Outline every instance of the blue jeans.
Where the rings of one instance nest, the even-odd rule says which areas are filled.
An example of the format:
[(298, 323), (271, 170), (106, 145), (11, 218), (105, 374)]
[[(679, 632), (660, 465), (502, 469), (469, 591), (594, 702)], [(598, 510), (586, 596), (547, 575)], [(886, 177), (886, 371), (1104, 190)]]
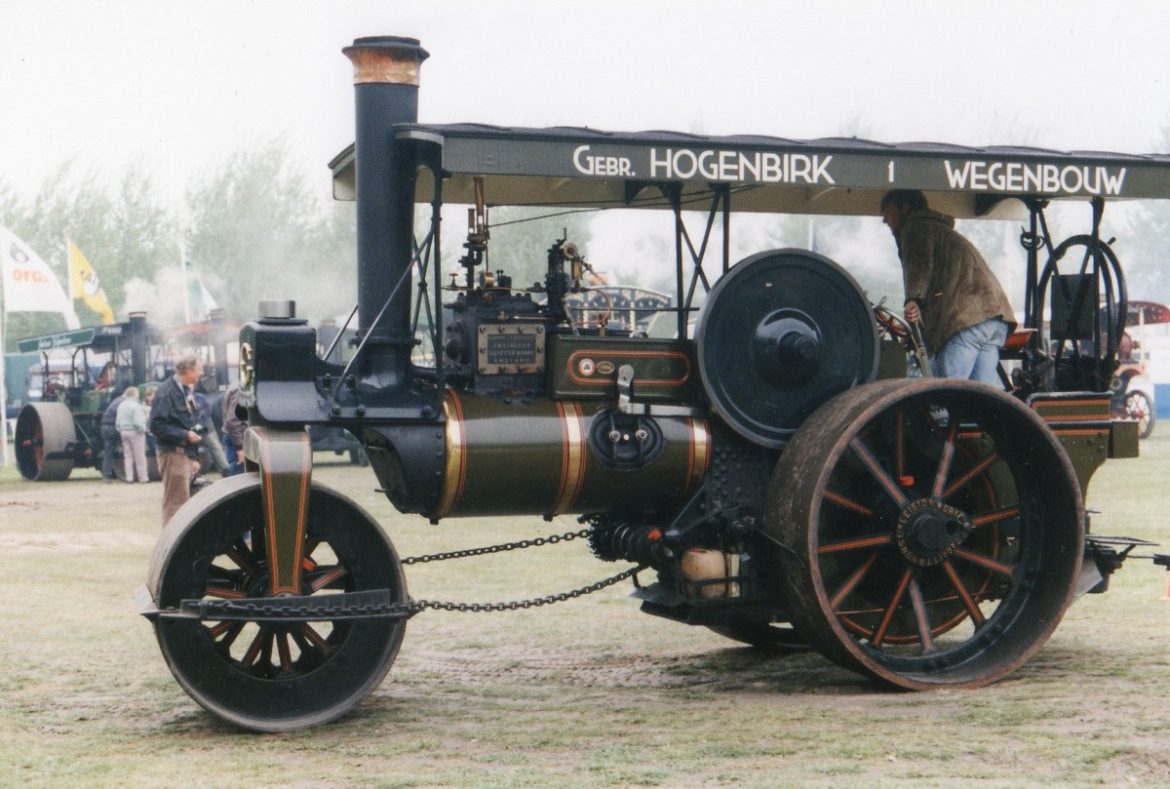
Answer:
[(991, 318), (973, 326), (961, 330), (949, 338), (932, 362), (936, 377), (957, 378), (975, 380), (995, 386), (1002, 385), (998, 375), (999, 352), (1007, 338), (1008, 324), (1000, 318)]

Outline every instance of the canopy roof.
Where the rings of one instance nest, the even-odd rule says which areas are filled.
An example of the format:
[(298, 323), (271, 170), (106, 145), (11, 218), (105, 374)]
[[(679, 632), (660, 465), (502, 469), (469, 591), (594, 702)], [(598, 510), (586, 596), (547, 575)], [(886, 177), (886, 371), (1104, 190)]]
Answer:
[[(474, 203), (474, 178), (483, 177), (486, 200), (491, 205), (670, 207), (658, 184), (681, 186), (683, 203), (703, 209), (714, 188), (730, 188), (733, 211), (876, 216), (882, 194), (894, 187), (926, 191), (932, 207), (958, 217), (1017, 217), (1024, 204), (1004, 198), (1083, 199), (1170, 199), (1170, 154), (1137, 155), (1090, 151), (1058, 151), (1024, 147), (972, 147), (926, 142), (888, 144), (853, 138), (801, 140), (761, 136), (707, 136), (661, 131), (612, 133), (584, 128), (508, 128), (475, 124), (397, 125), (396, 141), (417, 146), (422, 160), (444, 171), (444, 202)], [(352, 144), (331, 162), (336, 199), (354, 199), (354, 148)], [(431, 200), (432, 178), (419, 177), (416, 201)]]
[[(85, 348), (99, 354), (106, 354), (130, 348), (132, 328), (129, 322), (93, 326), (59, 333), (22, 339), (17, 344), (20, 353), (43, 352), (59, 349), (67, 350)], [(154, 327), (147, 327), (147, 342), (154, 344), (160, 343), (160, 337)]]

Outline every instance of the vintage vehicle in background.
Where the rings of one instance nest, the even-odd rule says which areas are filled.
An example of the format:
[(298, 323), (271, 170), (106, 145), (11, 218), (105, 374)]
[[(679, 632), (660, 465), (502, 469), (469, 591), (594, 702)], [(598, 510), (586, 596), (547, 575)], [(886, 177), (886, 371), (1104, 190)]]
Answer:
[[(144, 313), (132, 313), (127, 322), (96, 326), (20, 340), (17, 347), (21, 353), (39, 353), (41, 357), (39, 393), (19, 411), (14, 430), (15, 457), (21, 476), (30, 481), (53, 481), (67, 479), (74, 468), (101, 467), (103, 447), (100, 430), (101, 416), (107, 405), (129, 386), (148, 382), (160, 340), (158, 332), (148, 324)], [(114, 463), (116, 472), (122, 473), (121, 463)]]
[(1138, 424), (1139, 438), (1146, 439), (1152, 435), (1156, 420), (1153, 383), (1148, 374), (1145, 363), (1132, 356), (1119, 356), (1118, 365), (1111, 383), (1112, 399), (1112, 413), (1115, 418), (1135, 420)]
[(1170, 388), (1170, 306), (1154, 302), (1130, 300), (1128, 308), (1127, 327), (1121, 341), (1119, 353), (1119, 365), (1112, 382), (1114, 416), (1138, 420), (1140, 437), (1144, 439), (1151, 435), (1157, 420), (1156, 405), (1157, 388)]
[[(248, 409), (250, 473), (210, 486), (179, 511), (161, 536), (141, 599), (166, 661), (182, 688), (211, 712), (242, 727), (267, 731), (308, 726), (341, 716), (377, 687), (396, 657), (409, 618), (427, 608), (490, 611), (556, 603), (632, 577), (644, 611), (780, 651), (814, 649), (844, 666), (899, 689), (979, 687), (1008, 675), (1040, 649), (1076, 596), (1106, 590), (1110, 575), (1142, 539), (1094, 534), (1083, 503), (1091, 475), (1107, 458), (1137, 455), (1137, 423), (1111, 419), (1111, 382), (1127, 311), (1124, 276), (1099, 228), (1108, 199), (1170, 197), (1170, 156), (822, 140), (418, 123), (418, 66), (428, 55), (413, 38), (359, 38), (345, 50), (355, 70), (357, 142), (332, 162), (335, 196), (358, 202), (356, 348), (345, 362), (320, 357), (317, 334), (288, 301), (268, 301), (241, 332), (241, 401)], [(882, 193), (892, 188), (922, 189), (935, 209), (966, 219), (1024, 219), (1025, 308), (1010, 387), (906, 376), (906, 352), (844, 265), (802, 249), (761, 250), (735, 263), (728, 238), (737, 212), (877, 217)], [(306, 425), (345, 428), (362, 443), (381, 488), (396, 508), (438, 522), (465, 516), (574, 516), (581, 528), (547, 540), (583, 538), (597, 558), (629, 567), (589, 587), (520, 603), (468, 605), (410, 598), (402, 560), (378, 524), (351, 500), (314, 481)], [(671, 337), (645, 336), (638, 326), (581, 319), (574, 310), (602, 308), (606, 298), (591, 288), (583, 250), (562, 234), (548, 238), (545, 281), (526, 289), (485, 265), (494, 204), (623, 210), (673, 226), (675, 293), (659, 310), (673, 322)], [(439, 226), (449, 205), (470, 206), (459, 281), (445, 286)], [(1090, 232), (1056, 244), (1044, 214), (1053, 200), (1081, 200), (1093, 210)], [(431, 561), (542, 544), (543, 539), (410, 559)], [(415, 206), (431, 210), (416, 233)]]

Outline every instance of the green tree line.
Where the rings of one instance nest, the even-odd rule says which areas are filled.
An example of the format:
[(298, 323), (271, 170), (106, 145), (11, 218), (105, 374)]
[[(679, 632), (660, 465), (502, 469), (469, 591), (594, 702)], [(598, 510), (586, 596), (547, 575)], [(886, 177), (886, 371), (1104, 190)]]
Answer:
[[(179, 205), (165, 198), (147, 174), (128, 171), (113, 183), (68, 162), (53, 172), (31, 198), (21, 195), (0, 175), (0, 221), (41, 256), (67, 288), (66, 236), (74, 242), (93, 266), (118, 320), (124, 320), (128, 311), (143, 310), (162, 328), (185, 321), (182, 261), (186, 261), (187, 276), (197, 277), (231, 318), (244, 320), (255, 315), (259, 299), (295, 298), (300, 313), (317, 319), (343, 313), (356, 301), (354, 206), (318, 200), (306, 176), (294, 166), (285, 146), (274, 141), (233, 155), (191, 183)], [(26, 312), (7, 315), (6, 350), (12, 350), (18, 338), (62, 330), (64, 321), (55, 314)], [(78, 300), (74, 303), (82, 325), (100, 324), (100, 316)]]

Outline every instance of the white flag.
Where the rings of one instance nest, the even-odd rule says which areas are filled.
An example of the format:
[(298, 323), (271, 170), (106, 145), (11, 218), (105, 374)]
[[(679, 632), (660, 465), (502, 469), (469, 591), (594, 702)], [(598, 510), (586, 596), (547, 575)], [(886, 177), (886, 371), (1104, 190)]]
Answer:
[(80, 323), (69, 298), (59, 281), (45, 262), (20, 239), (6, 228), (0, 226), (0, 267), (2, 271), (4, 310), (8, 312), (28, 311), (55, 312), (62, 314), (69, 329), (80, 328)]

